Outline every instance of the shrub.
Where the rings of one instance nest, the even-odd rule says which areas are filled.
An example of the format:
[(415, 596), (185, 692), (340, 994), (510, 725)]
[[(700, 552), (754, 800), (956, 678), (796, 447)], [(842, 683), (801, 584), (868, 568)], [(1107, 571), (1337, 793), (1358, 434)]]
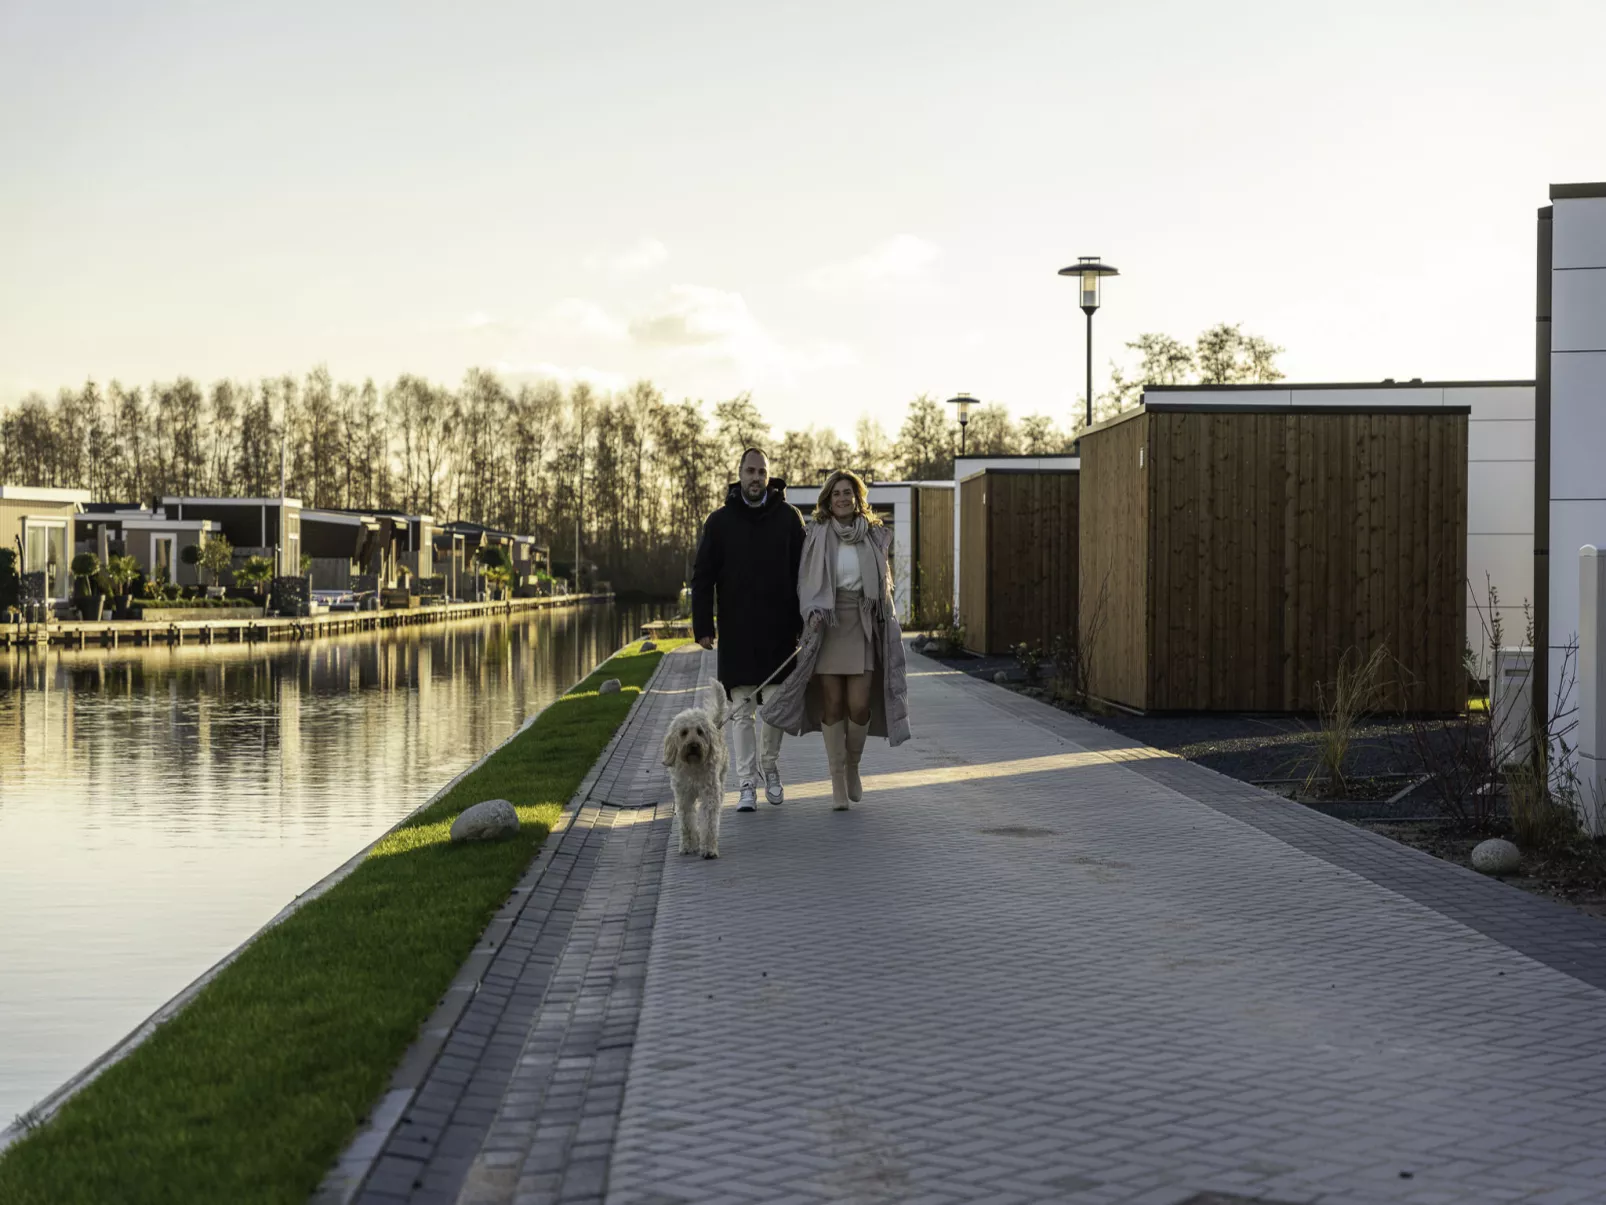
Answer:
[(86, 552), (75, 555), (70, 562), (70, 570), (78, 584), (80, 595), (89, 595), (91, 588), (91, 581), (101, 569), (99, 559), (94, 553)]
[(124, 594), (128, 592), (129, 585), (140, 573), (136, 559), (130, 555), (110, 556), (106, 568), (106, 575), (115, 593)]
[(274, 576), (274, 566), (269, 558), (259, 555), (249, 557), (235, 573), (236, 580), (259, 590)]
[(1356, 650), (1348, 650), (1340, 657), (1332, 687), (1318, 684), (1317, 697), (1321, 726), (1317, 734), (1316, 761), (1303, 786), (1307, 794), (1315, 790), (1330, 797), (1341, 798), (1348, 791), (1343, 764), (1359, 722), (1374, 709), (1384, 688), (1380, 675), (1390, 659), (1386, 647), (1378, 644), (1363, 662)]
[(220, 584), (220, 576), (223, 571), (229, 569), (232, 563), (233, 550), (228, 540), (219, 533), (207, 540), (201, 552), (199, 565), (211, 573), (214, 587)]
[(1045, 652), (1040, 642), (1034, 643), (1023, 642), (1016, 645), (1012, 650), (1016, 663), (1023, 671), (1028, 684), (1035, 685), (1041, 680), (1041, 664), (1045, 659)]
[(20, 598), (20, 577), (16, 569), (17, 555), (14, 550), (7, 548), (0, 548), (0, 609), (17, 608)]
[(198, 544), (191, 544), (186, 546), (181, 550), (180, 559), (184, 564), (192, 567), (200, 564), (203, 554), (202, 547)]

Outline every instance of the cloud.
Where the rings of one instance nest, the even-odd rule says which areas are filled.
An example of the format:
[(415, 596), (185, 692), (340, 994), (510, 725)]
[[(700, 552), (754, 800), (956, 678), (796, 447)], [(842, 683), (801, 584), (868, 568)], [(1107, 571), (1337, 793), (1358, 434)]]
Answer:
[(584, 264), (589, 271), (605, 271), (616, 276), (629, 276), (642, 274), (658, 266), (668, 258), (668, 250), (662, 242), (654, 238), (646, 237), (625, 248), (603, 254), (594, 253), (586, 257)]
[(623, 340), (627, 333), (625, 325), (615, 319), (599, 304), (585, 299), (571, 297), (559, 301), (549, 308), (544, 316), (543, 333), (615, 341)]
[(856, 291), (881, 286), (921, 275), (940, 258), (941, 252), (937, 246), (915, 235), (902, 233), (880, 244), (858, 258), (826, 265), (805, 274), (804, 283), (810, 288), (824, 292)]
[(566, 339), (596, 339), (615, 342), (624, 340), (628, 335), (624, 324), (616, 320), (598, 303), (583, 298), (569, 297), (552, 304), (534, 319), (498, 318), (483, 311), (476, 311), (461, 318), (455, 328), (472, 334), (522, 339), (534, 337)]
[(693, 284), (679, 284), (669, 289), (649, 308), (629, 323), (630, 338), (641, 348), (665, 351), (676, 359), (732, 365), (749, 385), (770, 384), (796, 385), (796, 374), (842, 367), (857, 363), (856, 353), (847, 343), (833, 342), (805, 348), (788, 347), (763, 326), (739, 293)]
[(674, 286), (656, 302), (648, 312), (631, 321), (629, 331), (633, 339), (646, 346), (675, 349), (710, 349), (717, 353), (762, 341), (768, 338), (740, 294), (698, 285), (683, 284)]

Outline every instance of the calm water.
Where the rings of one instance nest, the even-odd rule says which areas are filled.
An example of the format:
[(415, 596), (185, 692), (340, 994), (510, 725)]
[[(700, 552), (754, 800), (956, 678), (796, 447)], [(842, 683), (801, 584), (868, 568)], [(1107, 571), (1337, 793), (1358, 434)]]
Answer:
[(306, 644), (0, 653), (0, 1127), (75, 1074), (307, 888), (393, 824), (638, 632), (647, 608), (595, 605), (497, 619), (330, 638)]

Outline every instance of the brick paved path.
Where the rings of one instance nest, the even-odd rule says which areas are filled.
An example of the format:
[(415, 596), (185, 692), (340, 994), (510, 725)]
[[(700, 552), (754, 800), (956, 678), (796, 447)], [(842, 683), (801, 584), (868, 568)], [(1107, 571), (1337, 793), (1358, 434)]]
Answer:
[(1114, 734), (914, 657), (910, 692), (917, 739), (895, 752), (871, 743), (865, 803), (848, 814), (830, 812), (818, 740), (787, 742), (782, 765), (794, 787), (786, 807), (726, 816), (719, 862), (668, 859), (606, 1200), (616, 1205), (766, 1201), (1181, 1202), (1204, 1189), (1293, 1202), (1605, 1202), (1606, 1190), (1606, 926), (1122, 739)]
[(329, 1200), (396, 1201), (649, 1203), (1050, 1201), (1176, 1205), (1204, 1192), (1322, 1205), (1606, 1202), (1606, 925), (1281, 800), (997, 688), (910, 658), (916, 739), (895, 752), (871, 742), (864, 804), (833, 814), (818, 737), (785, 743), (788, 804), (725, 817), (718, 862), (668, 853), (667, 784), (653, 757), (663, 722), (712, 671), (712, 656), (672, 655), (463, 976), (391, 1091), (323, 1194)]

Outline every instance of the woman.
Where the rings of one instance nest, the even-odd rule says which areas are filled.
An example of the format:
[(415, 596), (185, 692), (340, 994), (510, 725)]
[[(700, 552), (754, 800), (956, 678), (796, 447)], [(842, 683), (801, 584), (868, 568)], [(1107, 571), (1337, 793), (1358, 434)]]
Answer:
[(839, 470), (830, 476), (819, 496), (803, 548), (798, 584), (799, 606), (807, 625), (795, 670), (763, 710), (765, 721), (793, 735), (819, 730), (823, 733), (830, 767), (834, 807), (842, 811), (861, 799), (860, 760), (868, 735), (885, 736), (894, 747), (909, 738), (904, 651), (893, 595), (889, 559), (891, 535), (870, 508), (866, 484), (851, 471)]

